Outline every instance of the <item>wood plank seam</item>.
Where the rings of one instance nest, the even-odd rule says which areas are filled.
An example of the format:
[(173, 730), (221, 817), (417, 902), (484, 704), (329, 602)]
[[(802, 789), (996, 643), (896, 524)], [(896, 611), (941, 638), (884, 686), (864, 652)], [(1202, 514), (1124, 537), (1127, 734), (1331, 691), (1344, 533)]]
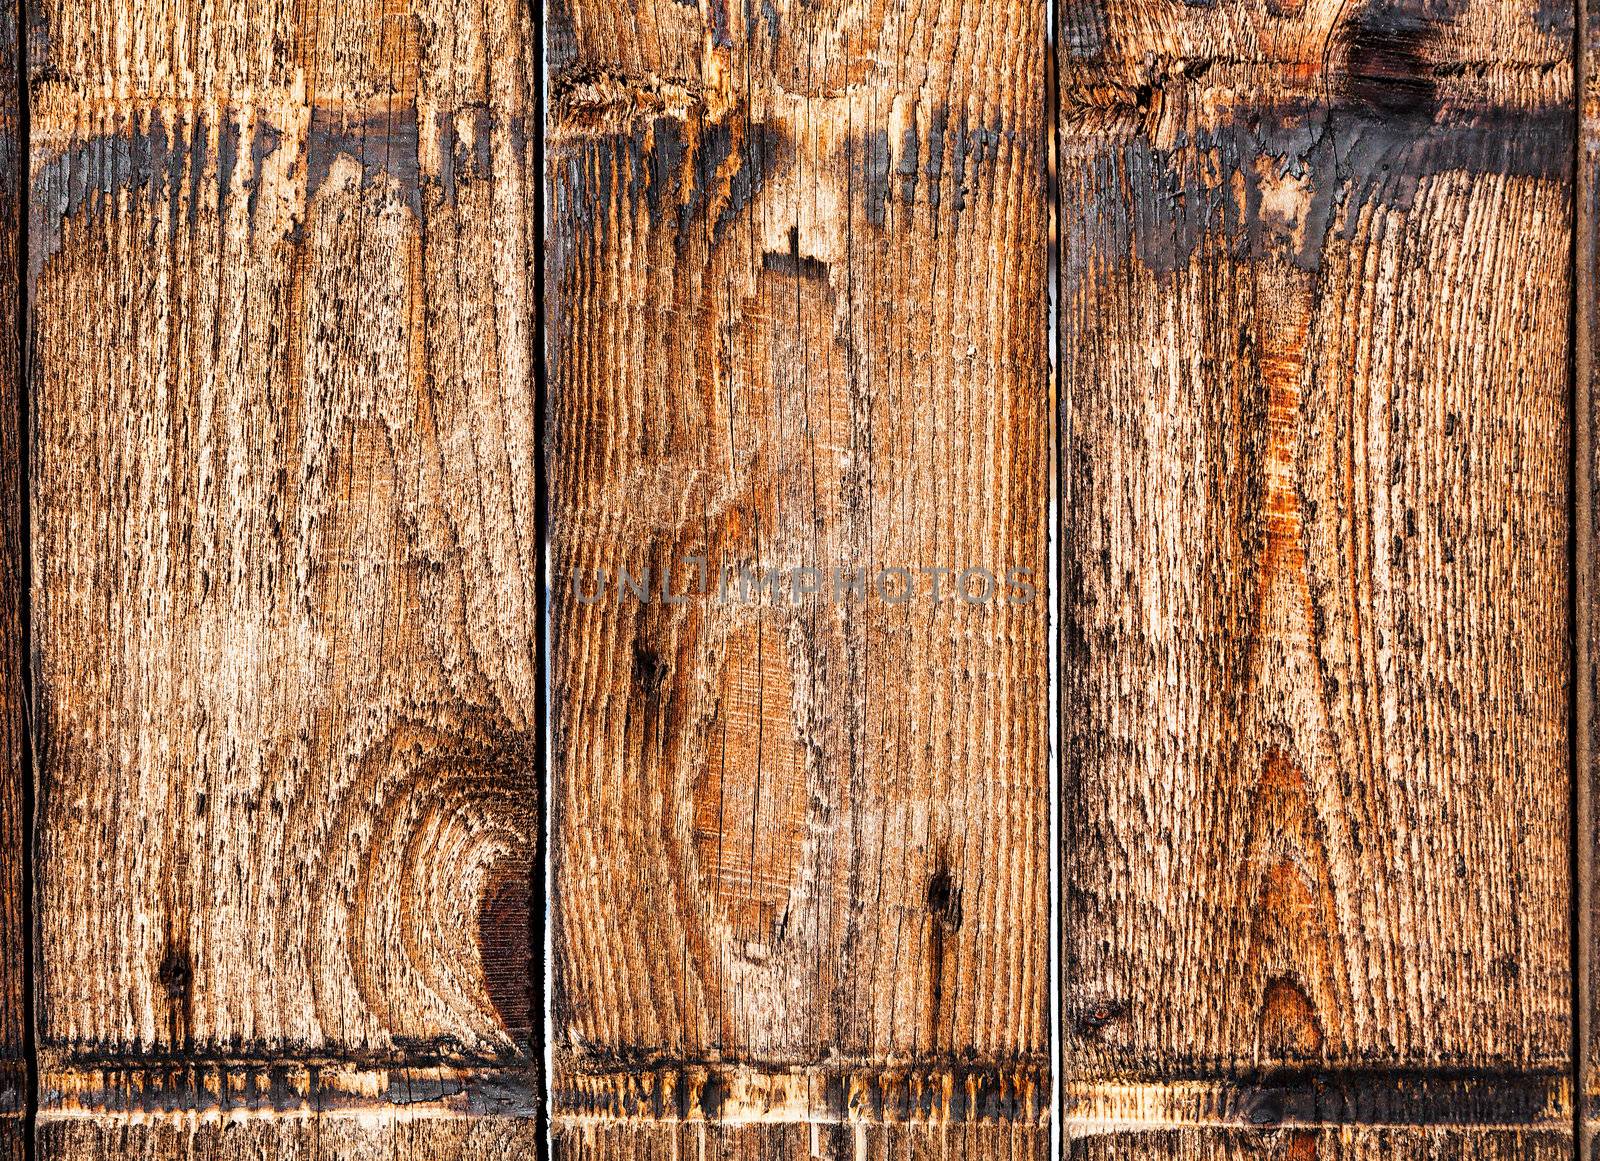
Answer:
[(1575, 1161), (1588, 1161), (1594, 1148), (1596, 1094), (1591, 1077), (1595, 1052), (1595, 814), (1595, 755), (1597, 656), (1597, 624), (1594, 538), (1600, 511), (1596, 511), (1594, 413), (1596, 260), (1600, 260), (1596, 231), (1596, 197), (1600, 195), (1600, 127), (1593, 124), (1592, 0), (1574, 0), (1573, 61), (1575, 90), (1572, 295), (1570, 611), (1572, 620), (1571, 726), (1572, 798), (1573, 1080), (1573, 1140)]
[(945, 1061), (776, 1066), (705, 1063), (637, 1065), (602, 1071), (589, 1062), (576, 1062), (567, 1084), (556, 1095), (551, 1115), (562, 1122), (708, 1122), (726, 1124), (862, 1124), (885, 1125), (1009, 1123), (1043, 1126), (1049, 1120), (1050, 1076), (1048, 1061), (1020, 1059), (1006, 1062), (967, 1061), (955, 1066)]
[(407, 1116), (478, 1117), (533, 1117), (539, 1108), (538, 1073), (525, 1062), (458, 1064), (399, 1062), (377, 1064), (313, 1058), (276, 1060), (176, 1057), (164, 1060), (134, 1055), (124, 1059), (42, 1067), (40, 1116), (48, 1118), (132, 1115), (237, 1116), (392, 1113)]

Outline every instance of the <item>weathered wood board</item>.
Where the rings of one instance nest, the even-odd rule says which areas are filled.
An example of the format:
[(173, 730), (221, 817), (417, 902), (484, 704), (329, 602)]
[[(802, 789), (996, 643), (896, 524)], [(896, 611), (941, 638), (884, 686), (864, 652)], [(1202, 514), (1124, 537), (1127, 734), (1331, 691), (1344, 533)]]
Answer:
[(897, 1125), (854, 1123), (782, 1122), (762, 1124), (645, 1124), (625, 1121), (579, 1124), (557, 1120), (553, 1131), (557, 1156), (575, 1161), (654, 1161), (658, 1158), (703, 1157), (717, 1161), (765, 1161), (813, 1158), (823, 1161), (1009, 1161), (1035, 1161), (1048, 1155), (1049, 1128), (1021, 1123), (998, 1124), (956, 1123)]
[(1574, 268), (1574, 461), (1573, 476), (1574, 680), (1576, 879), (1578, 933), (1575, 981), (1579, 1062), (1581, 1159), (1595, 1161), (1600, 1120), (1600, 1023), (1600, 895), (1595, 871), (1600, 864), (1600, 833), (1596, 829), (1596, 802), (1600, 797), (1600, 575), (1596, 571), (1600, 538), (1600, 394), (1600, 329), (1600, 110), (1600, 12), (1593, 3), (1580, 3), (1578, 144)]
[(1595, 438), (1600, 402), (1596, 389), (1596, 369), (1600, 340), (1595, 328), (1600, 312), (1595, 290), (1600, 284), (1600, 92), (1595, 76), (1600, 54), (1593, 37), (1600, 24), (1591, 4), (1577, 3), (1580, 37), (1575, 61), (1578, 108), (1574, 238), (1573, 536), (1574, 746), (1577, 955), (1574, 976), (1577, 1034), (1580, 1159), (1591, 1159), (1600, 1098), (1592, 1080), (1600, 1057), (1600, 1039), (1594, 1028), (1600, 972), (1595, 969), (1600, 945), (1596, 938), (1597, 891), (1594, 878), (1600, 839), (1594, 828), (1596, 795), (1600, 790), (1600, 713), (1600, 579), (1594, 574), (1596, 537), (1600, 530), (1600, 463)]
[(92, 1119), (46, 1120), (39, 1127), (40, 1156), (84, 1159), (115, 1158), (119, 1161), (166, 1161), (177, 1156), (202, 1161), (529, 1161), (539, 1155), (537, 1121), (513, 1118), (383, 1119), (374, 1121), (325, 1116), (319, 1119), (242, 1119), (228, 1124), (172, 1118), (144, 1121)]
[(29, 1010), (27, 990), (26, 827), (28, 753), (26, 719), (26, 571), (22, 523), (22, 473), (21, 408), (16, 329), (22, 234), (21, 196), (24, 160), (18, 86), (18, 25), (14, 10), (0, 16), (0, 305), (0, 316), (8, 320), (0, 346), (0, 1158), (24, 1157), (28, 1094)]
[[(1311, 1093), (1302, 1110), (1317, 1122), (1326, 1088), (1359, 1091), (1370, 1115), (1570, 1130), (1568, 495), (1572, 90), (1570, 6), (1493, 1), (1156, 5), (1144, 0), (1070, 0), (1060, 18), (1062, 472), (1063, 1046), (1073, 1119), (1118, 1105), (1120, 1084), (1140, 1085), (1171, 1126), (1204, 1122), (1185, 1088), (1274, 1076)], [(1132, 1135), (1082, 1147), (1084, 1156), (1246, 1156), (1258, 1145)], [(1459, 1155), (1419, 1131), (1396, 1155)], [(1365, 1145), (1330, 1154), (1314, 1133), (1304, 1155), (1378, 1155)], [(1229, 1109), (1235, 1123), (1276, 1121), (1271, 1109)]]
[[(742, 1138), (777, 1152), (797, 1124), (832, 1142), (833, 1126), (948, 1125), (915, 1147), (996, 1156), (1045, 1148), (1048, 1105), (1047, 485), (1049, 428), (1043, 3), (894, 6), (788, 0), (752, 4), (559, 0), (550, 6), (546, 306), (549, 412), (553, 1120), (560, 1154), (669, 1149), (679, 1121), (775, 1122)], [(668, 1122), (643, 1137), (627, 1121)]]
[[(29, 13), (32, 136), (29, 241), (32, 553), (38, 799), (37, 978), (41, 1157), (230, 1155), (257, 1133), (285, 1155), (387, 1155), (480, 1157), (473, 1134), (532, 1134), (538, 1082), (530, 909), (539, 809), (535, 213), (538, 184), (528, 144), (539, 55), (532, 17), (521, 4), (238, 4), (38, 0)], [(216, 1126), (255, 1115), (275, 1123), (233, 1137)]]
[(1286, 1129), (1268, 1132), (1221, 1128), (1197, 1131), (1145, 1130), (1130, 1136), (1098, 1135), (1073, 1140), (1066, 1155), (1073, 1161), (1110, 1161), (1135, 1156), (1153, 1161), (1376, 1161), (1402, 1158), (1406, 1161), (1561, 1161), (1572, 1156), (1570, 1131), (1512, 1130), (1489, 1132), (1466, 1128), (1366, 1128), (1349, 1126), (1339, 1129)]
[[(29, 0), (28, 302), (40, 1157), (515, 1157), (538, 1150), (538, 754), (551, 755), (552, 1144), (560, 1157), (1044, 1157), (1049, 1145), (1047, 134), (1059, 131), (1063, 962), (1068, 1156), (1178, 1158), (1565, 1157), (1572, 1147), (1568, 573), (1590, 521), (1587, 414), (1569, 411), (1573, 290), (1583, 384), (1593, 306), (1572, 283), (1573, 11), (1560, 3), (1068, 0), (1059, 13), (1059, 125), (1047, 124), (1043, 3), (862, 5), (833, 0), (550, 0), (543, 27), (528, 6)], [(22, 700), (22, 509), (0, 500), (0, 1152), (20, 1145), (23, 1069)], [(540, 718), (539, 585), (550, 584), (550, 736)], [(0, 182), (0, 250), (16, 244), (20, 186)], [(21, 463), (16, 424), (0, 417), (0, 489)], [(540, 35), (551, 81), (548, 143), (538, 148)], [(549, 553), (540, 542), (539, 440), (548, 463)], [(15, 143), (16, 109), (0, 100), (0, 174)], [(0, 352), (0, 396), (15, 389), (15, 343)], [(549, 405), (538, 428), (541, 310)]]

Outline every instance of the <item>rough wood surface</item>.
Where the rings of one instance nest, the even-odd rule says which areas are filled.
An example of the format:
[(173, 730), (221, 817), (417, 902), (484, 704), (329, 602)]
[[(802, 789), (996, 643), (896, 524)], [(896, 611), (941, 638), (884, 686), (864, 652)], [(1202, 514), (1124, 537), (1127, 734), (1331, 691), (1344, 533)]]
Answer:
[[(549, 14), (551, 223), (546, 282), (550, 393), (553, 1088), (557, 1120), (629, 1117), (642, 1085), (651, 1107), (738, 1120), (836, 1121), (859, 1096), (885, 1121), (924, 1104), (948, 1121), (1043, 1119), (1048, 1106), (1047, 395), (1044, 12), (1042, 3), (884, 5), (780, 0), (757, 4), (559, 0)], [(982, 602), (984, 580), (918, 571), (988, 569), (1002, 591)], [(739, 580), (738, 571), (784, 577), (776, 594)], [(1031, 569), (1032, 598), (1005, 582), (1010, 569)], [(617, 580), (650, 577), (649, 603)], [(865, 593), (851, 591), (850, 570), (866, 567)]]
[[(539, 51), (522, 4), (239, 4), (38, 0), (30, 16), (32, 517), (39, 795), (37, 889), (41, 1122), (46, 1156), (227, 1155), (240, 1145), (158, 1126), (164, 1120), (280, 1114), (285, 1127), (261, 1131), (292, 1154), (386, 1152), (398, 1106), (420, 1102), (434, 1118), (532, 1112), (536, 1097), (530, 908), (538, 813), (534, 197), (526, 136)], [(406, 1155), (450, 1157), (466, 1127), (421, 1130)], [(330, 1150), (332, 1109), (370, 1145)]]
[(864, 1124), (800, 1124), (734, 1125), (613, 1123), (557, 1126), (553, 1136), (554, 1156), (564, 1161), (654, 1161), (658, 1158), (705, 1158), (709, 1161), (784, 1161), (804, 1159), (827, 1161), (1037, 1161), (1047, 1155), (1049, 1132), (1045, 1127), (1015, 1124), (997, 1125), (960, 1124), (875, 1126)]
[(277, 1121), (254, 1119), (225, 1124), (210, 1122), (149, 1122), (87, 1119), (47, 1122), (39, 1128), (40, 1156), (79, 1159), (115, 1158), (119, 1161), (168, 1161), (179, 1156), (197, 1161), (528, 1161), (538, 1155), (538, 1126), (531, 1120), (503, 1118), (464, 1120), (389, 1120), (377, 1125), (356, 1120), (326, 1118), (316, 1121), (293, 1119)]
[[(1063, 1034), (1068, 1082), (1126, 1079), (1154, 1084), (1292, 1068), (1352, 1079), (1376, 1069), (1425, 1078), (1476, 1068), (1516, 1089), (1531, 1072), (1562, 1075), (1570, 1064), (1567, 652), (1568, 350), (1572, 115), (1570, 6), (1490, 1), (1160, 6), (1141, 0), (1072, 0), (1061, 7), (1061, 301), (1063, 526)], [(1143, 1137), (1104, 1145), (1106, 1156), (1169, 1156)], [(1196, 1142), (1169, 1155), (1233, 1155)]]
[(1286, 1130), (1266, 1133), (1221, 1129), (1199, 1132), (1143, 1131), (1132, 1137), (1096, 1136), (1075, 1140), (1066, 1154), (1070, 1161), (1116, 1161), (1133, 1156), (1150, 1161), (1376, 1161), (1402, 1158), (1406, 1161), (1561, 1161), (1572, 1156), (1569, 1131), (1519, 1131), (1487, 1132), (1461, 1128), (1386, 1127), (1380, 1129), (1349, 1127), (1336, 1130)]
[(1574, 556), (1574, 722), (1576, 831), (1578, 956), (1575, 977), (1579, 1066), (1577, 1072), (1583, 1159), (1600, 1158), (1600, 1084), (1600, 1022), (1600, 897), (1595, 874), (1600, 864), (1600, 834), (1594, 828), (1600, 796), (1600, 575), (1596, 574), (1600, 536), (1600, 416), (1600, 330), (1600, 103), (1600, 4), (1585, 0), (1576, 5), (1580, 24), (1578, 152), (1575, 235), (1573, 548)]
[(27, 745), (25, 677), (26, 645), (24, 629), (26, 569), (22, 532), (23, 493), (16, 330), (22, 213), (21, 202), (23, 166), (18, 77), (18, 25), (14, 6), (0, 15), (0, 317), (7, 321), (0, 343), (0, 1156), (21, 1158), (27, 1095), (28, 1010), (26, 976), (27, 951), (24, 865), (27, 858), (24, 827)]

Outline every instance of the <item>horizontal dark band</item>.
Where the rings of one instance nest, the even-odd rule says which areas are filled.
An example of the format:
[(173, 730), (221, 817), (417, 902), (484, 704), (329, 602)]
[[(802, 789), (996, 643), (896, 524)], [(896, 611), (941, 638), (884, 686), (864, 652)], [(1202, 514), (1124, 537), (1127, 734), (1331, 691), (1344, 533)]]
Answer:
[(1253, 1077), (1227, 1078), (1196, 1077), (1177, 1080), (1069, 1081), (1064, 1086), (1064, 1119), (1069, 1127), (1106, 1131), (1143, 1127), (1397, 1126), (1572, 1127), (1572, 1080), (1565, 1070), (1507, 1071), (1468, 1069), (1386, 1069), (1308, 1070), (1269, 1071)]
[(581, 1061), (559, 1070), (552, 1111), (557, 1120), (849, 1124), (930, 1124), (1005, 1123), (1038, 1125), (1047, 1123), (1051, 1099), (1049, 1066), (1042, 1062), (908, 1064), (903, 1066), (832, 1064), (787, 1066), (673, 1062), (596, 1068)]
[[(559, 1063), (551, 1113), (559, 1123), (618, 1122), (912, 1125), (971, 1124), (1048, 1125), (1051, 1101), (1050, 1066), (1040, 1061), (785, 1065), (666, 1061), (637, 1064), (579, 1059)], [(534, 1060), (340, 1059), (335, 1057), (171, 1056), (84, 1057), (46, 1053), (38, 1077), (41, 1116), (273, 1113), (311, 1115), (371, 1112), (416, 1116), (536, 1116), (542, 1098)], [(1071, 1079), (1063, 1084), (1063, 1118), (1068, 1135), (1189, 1127), (1446, 1126), (1571, 1128), (1572, 1080), (1565, 1070), (1390, 1069), (1304, 1070), (1231, 1077)], [(0, 1116), (22, 1111), (21, 1084), (0, 1084)]]
[(131, 1058), (42, 1060), (38, 1083), (41, 1115), (275, 1112), (314, 1115), (361, 1111), (404, 1111), (416, 1115), (532, 1117), (541, 1102), (534, 1062), (346, 1061), (324, 1057), (261, 1059), (251, 1057)]

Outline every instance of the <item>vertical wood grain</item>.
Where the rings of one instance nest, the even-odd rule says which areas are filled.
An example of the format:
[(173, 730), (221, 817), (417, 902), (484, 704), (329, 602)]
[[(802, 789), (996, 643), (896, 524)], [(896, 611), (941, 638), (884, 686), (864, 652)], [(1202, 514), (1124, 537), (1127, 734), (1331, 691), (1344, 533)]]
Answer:
[[(669, 1149), (678, 1122), (735, 1124), (878, 1125), (1041, 1125), (1048, 1113), (1048, 891), (1046, 507), (1048, 428), (1043, 4), (868, 3), (558, 0), (549, 6), (547, 340), (550, 392), (553, 1088), (559, 1152), (585, 1155), (587, 1134), (628, 1121), (667, 1121), (655, 1138), (621, 1131), (619, 1151)], [(1028, 594), (1005, 583), (1011, 569), (1029, 569)], [(750, 1148), (783, 1150), (777, 1125)], [(1045, 1135), (1007, 1136), (1035, 1156)], [(777, 593), (753, 584), (783, 572)]]
[(119, 1161), (168, 1161), (176, 1156), (201, 1161), (497, 1161), (525, 1161), (538, 1155), (537, 1126), (533, 1120), (509, 1118), (381, 1119), (375, 1122), (327, 1117), (316, 1120), (246, 1118), (229, 1123), (171, 1118), (145, 1121), (94, 1119), (46, 1120), (39, 1129), (40, 1156), (84, 1159), (115, 1158)]
[(881, 1161), (1034, 1161), (1047, 1155), (1049, 1128), (1035, 1124), (995, 1124), (957, 1123), (902, 1125), (855, 1123), (817, 1123), (720, 1124), (702, 1123), (647, 1124), (625, 1121), (579, 1124), (558, 1121), (553, 1129), (557, 1156), (575, 1161), (642, 1161), (662, 1157), (704, 1157), (711, 1161), (771, 1161), (812, 1158), (822, 1161), (854, 1161), (863, 1157)]
[(1600, 271), (1600, 80), (1600, 14), (1589, 0), (1577, 0), (1578, 146), (1575, 195), (1574, 300), (1574, 464), (1573, 477), (1574, 682), (1575, 818), (1577, 957), (1575, 984), (1576, 1010), (1579, 1158), (1593, 1161), (1600, 1118), (1600, 1090), (1594, 1079), (1600, 1072), (1600, 1037), (1595, 1019), (1600, 1010), (1600, 923), (1595, 922), (1600, 895), (1596, 890), (1595, 872), (1600, 860), (1600, 833), (1595, 832), (1595, 801), (1600, 792), (1600, 608), (1600, 578), (1596, 574), (1596, 547), (1600, 524), (1600, 460), (1596, 440), (1600, 393), (1595, 389), (1597, 367)]
[(25, 610), (26, 566), (23, 536), (23, 494), (20, 389), (16, 334), (23, 170), (18, 28), (15, 8), (0, 14), (0, 315), (9, 321), (0, 344), (0, 1157), (23, 1158), (27, 1128), (29, 1017), (27, 997), (27, 941), (25, 804), (28, 773), (25, 671), (26, 661)]
[[(1572, 86), (1570, 6), (1494, 0), (1169, 5), (1142, 0), (1072, 0), (1061, 7), (1063, 592), (1063, 1030), (1067, 1077), (1087, 1131), (1131, 1081), (1172, 1123), (1278, 1123), (1282, 1109), (1192, 1095), (1286, 1085), (1308, 1093), (1297, 1114), (1313, 1124), (1398, 1110), (1399, 1123), (1465, 1119), (1559, 1133), (1571, 1127), (1567, 594)], [(1137, 1134), (1106, 1143), (1104, 1156), (1246, 1156), (1196, 1139), (1171, 1148)], [(1435, 1138), (1418, 1128), (1395, 1155), (1432, 1156)], [(1335, 1113), (1325, 1093), (1342, 1085), (1364, 1095)], [(1297, 1156), (1343, 1155), (1314, 1132)]]
[(1573, 1155), (1570, 1129), (1485, 1132), (1462, 1128), (1373, 1128), (1352, 1126), (1339, 1129), (1302, 1129), (1267, 1132), (1217, 1128), (1199, 1131), (1145, 1130), (1129, 1137), (1099, 1135), (1082, 1138), (1071, 1143), (1068, 1155), (1071, 1161), (1108, 1161), (1135, 1156), (1153, 1161), (1376, 1161), (1380, 1158), (1403, 1158), (1407, 1161), (1560, 1161)]
[(530, 910), (538, 799), (535, 291), (530, 278), (537, 176), (527, 171), (537, 42), (531, 15), (518, 3), (199, 4), (178, 0), (36, 0), (29, 13), (32, 119), (30, 230), (33, 614), (39, 796), (37, 885), (41, 1156), (231, 1156), (247, 1138), (215, 1133), (224, 1122), (258, 1118), (271, 1155), (478, 1156), (462, 1142), (477, 1132), (528, 1134), (537, 1100)]

